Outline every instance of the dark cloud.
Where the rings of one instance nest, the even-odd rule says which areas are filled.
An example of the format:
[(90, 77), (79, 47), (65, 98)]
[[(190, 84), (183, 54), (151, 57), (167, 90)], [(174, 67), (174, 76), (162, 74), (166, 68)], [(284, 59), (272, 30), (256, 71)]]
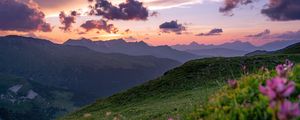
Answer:
[[(259, 36), (259, 40), (266, 40), (264, 41), (271, 40), (300, 40), (300, 30), (296, 31), (289, 31), (281, 33), (273, 34), (269, 34), (271, 33), (263, 35), (260, 37)], [(267, 32), (263, 32), (261, 33), (265, 33)]]
[(155, 11), (151, 13), (150, 16), (152, 16), (156, 17), (160, 14), (159, 13)]
[(32, 6), (28, 3), (27, 5), (25, 2), (20, 2), (16, 0), (1, 0), (0, 3), (0, 30), (11, 31), (16, 31), (27, 32), (38, 31), (49, 32), (53, 31), (49, 23), (46, 23), (44, 19), (45, 17), (44, 13), (34, 6)]
[(102, 30), (108, 33), (117, 33), (118, 31), (118, 29), (113, 26), (115, 25), (111, 24), (108, 24), (107, 21), (103, 20), (91, 20), (87, 21), (80, 26), (86, 30), (86, 32), (87, 32), (94, 29), (98, 30)]
[[(269, 0), (269, 3), (265, 5), (265, 8), (261, 10), (261, 13), (265, 15), (271, 19), (271, 20), (278, 21), (298, 20), (300, 20), (300, 0)], [(219, 9), (219, 11), (224, 13), (232, 15), (232, 10), (240, 6), (247, 5), (254, 2), (259, 1), (260, 0), (224, 0), (224, 6)]]
[(121, 20), (147, 20), (147, 19), (149, 16), (149, 12), (147, 8), (143, 6), (143, 3), (135, 0), (126, 0), (126, 2), (125, 3), (121, 3), (117, 6), (112, 5), (112, 3), (106, 0), (88, 0), (89, 2), (93, 2), (95, 1), (97, 3), (93, 6), (90, 6), (91, 9), (90, 14), (93, 15), (101, 16), (107, 19), (112, 20), (116, 20), (114, 19)]
[(270, 0), (270, 2), (265, 9), (262, 10), (261, 13), (267, 16), (272, 20), (279, 21), (297, 20), (300, 20), (300, 0)]
[(182, 32), (186, 31), (186, 27), (183, 25), (178, 23), (177, 21), (173, 20), (174, 21), (166, 22), (164, 23), (159, 26), (159, 27), (163, 33), (171, 33), (182, 34)]
[(245, 5), (249, 4), (253, 2), (253, 0), (224, 0), (224, 6), (223, 6), (218, 10), (221, 12), (229, 14), (227, 13), (230, 13), (231, 15), (232, 10), (240, 5)]
[(126, 29), (125, 32), (126, 33), (130, 33), (132, 31), (130, 29)]
[(71, 11), (70, 15), (64, 14), (66, 13), (62, 11), (59, 15), (59, 17), (60, 21), (63, 26), (64, 27), (58, 27), (61, 29), (65, 31), (71, 31), (72, 24), (75, 23), (76, 23), (76, 16), (77, 16), (80, 14), (75, 11)]
[(253, 35), (249, 35), (245, 37), (259, 38), (257, 37), (264, 37), (271, 34), (271, 31), (268, 29), (264, 30), (264, 31)]
[(198, 36), (212, 36), (221, 35), (222, 32), (223, 34), (223, 29), (217, 28), (215, 28), (213, 29), (207, 33), (202, 33), (195, 35)]

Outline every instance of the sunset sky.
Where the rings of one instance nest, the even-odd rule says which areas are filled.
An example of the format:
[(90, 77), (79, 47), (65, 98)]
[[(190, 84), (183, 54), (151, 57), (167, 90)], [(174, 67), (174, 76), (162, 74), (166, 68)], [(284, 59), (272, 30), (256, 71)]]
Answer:
[[(56, 43), (62, 43), (69, 39), (87, 38), (95, 40), (105, 40), (123, 38), (129, 41), (144, 41), (152, 45), (164, 45), (187, 44), (193, 41), (204, 44), (219, 44), (237, 40), (248, 41), (254, 44), (259, 45), (276, 40), (288, 40), (300, 37), (300, 0), (205, 0), (127, 0), (56, 0), (2, 0), (0, 3), (0, 14), (5, 14), (0, 16), (0, 36), (14, 34), (48, 39)], [(119, 10), (120, 8), (119, 4), (123, 4), (133, 15), (120, 13), (114, 16), (114, 12), (101, 14), (87, 14), (89, 11), (97, 9), (94, 7), (89, 9), (89, 5), (94, 6), (103, 2), (111, 3), (110, 8), (104, 6), (100, 9)], [(37, 13), (29, 13), (21, 9), (27, 9), (42, 13), (46, 16), (44, 17), (40, 15), (32, 16), (25, 16)], [(29, 20), (35, 20), (41, 23), (35, 27), (27, 27), (32, 22)], [(140, 12), (135, 9), (130, 11), (133, 6), (139, 8)], [(12, 24), (15, 22), (21, 25), (5, 25)], [(71, 11), (76, 11), (76, 14), (71, 14)], [(22, 25), (23, 21), (26, 26)], [(69, 26), (65, 26), (70, 22)], [(60, 13), (64, 11), (65, 14)]]

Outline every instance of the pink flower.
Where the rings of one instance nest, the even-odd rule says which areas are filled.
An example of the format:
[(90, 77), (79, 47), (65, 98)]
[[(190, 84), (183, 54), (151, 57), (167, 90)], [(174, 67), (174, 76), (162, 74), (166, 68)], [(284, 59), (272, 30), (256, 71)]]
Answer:
[(284, 78), (278, 77), (276, 77), (270, 80), (267, 80), (266, 85), (265, 87), (261, 85), (259, 87), (260, 92), (266, 96), (268, 96), (271, 101), (281, 99), (290, 96), (295, 89), (295, 83), (292, 81), (288, 81)]
[(294, 63), (287, 59), (286, 60), (284, 65), (288, 68), (293, 68), (294, 67)]
[(284, 100), (284, 101), (279, 108), (279, 113), (278, 111), (277, 115), (280, 120), (289, 120), (300, 116), (300, 112), (299, 103), (293, 103), (287, 100)]
[(282, 77), (287, 78), (288, 76), (288, 71), (289, 73), (292, 69), (294, 65), (294, 63), (290, 62), (292, 61), (286, 60), (285, 64), (281, 64), (277, 66), (276, 65), (276, 70), (279, 77)]
[(237, 85), (238, 85), (236, 80), (228, 80), (228, 84), (230, 87), (235, 89), (236, 87), (237, 89)]

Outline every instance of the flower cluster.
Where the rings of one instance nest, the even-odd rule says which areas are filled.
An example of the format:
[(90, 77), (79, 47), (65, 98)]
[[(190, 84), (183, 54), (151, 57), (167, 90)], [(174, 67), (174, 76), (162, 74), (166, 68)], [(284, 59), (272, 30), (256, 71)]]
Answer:
[(292, 69), (294, 65), (291, 61), (287, 60), (286, 60), (285, 64), (278, 65), (276, 68), (277, 75), (275, 78), (266, 81), (266, 86), (264, 86), (260, 85), (259, 88), (260, 92), (264, 95), (268, 97), (270, 101), (270, 107), (274, 110), (274, 114), (278, 115), (277, 116), (277, 119), (282, 120), (287, 120), (295, 118), (300, 116), (300, 111), (299, 104), (297, 103), (293, 103), (286, 99), (294, 92), (295, 88), (295, 84), (293, 81), (289, 81), (288, 78), (288, 74)]
[(261, 86), (259, 86), (259, 91), (260, 89), (261, 93), (268, 97), (270, 101), (274, 102), (278, 101), (282, 101), (285, 98), (290, 96), (295, 89), (295, 83), (292, 81), (287, 81), (286, 79), (278, 77), (276, 77), (270, 80), (267, 80), (266, 85), (265, 87)]
[(300, 112), (299, 105), (299, 103), (293, 103), (288, 100), (284, 100), (280, 107), (280, 110), (277, 115), (279, 116), (277, 117), (281, 120), (286, 120), (293, 119), (295, 117), (299, 116)]
[(288, 76), (288, 74), (292, 69), (294, 65), (294, 63), (290, 62), (292, 61), (286, 60), (285, 64), (281, 64), (276, 67), (276, 69), (278, 76), (279, 77), (283, 78), (287, 78)]

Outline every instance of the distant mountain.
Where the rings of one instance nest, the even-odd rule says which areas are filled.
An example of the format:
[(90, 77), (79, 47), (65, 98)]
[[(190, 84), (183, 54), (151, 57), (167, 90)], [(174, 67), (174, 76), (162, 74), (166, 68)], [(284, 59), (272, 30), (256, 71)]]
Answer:
[(219, 45), (209, 45), (199, 44), (195, 42), (193, 42), (188, 45), (178, 45), (170, 46), (175, 49), (184, 51), (188, 50), (203, 49), (207, 49), (220, 48), (224, 48), (233, 50), (248, 51), (253, 51), (257, 49), (257, 47), (256, 47), (250, 43), (248, 42), (235, 41), (235, 42), (226, 43)]
[(149, 55), (154, 56), (160, 58), (167, 58), (175, 60), (182, 62), (185, 62), (192, 59), (201, 58), (191, 53), (175, 50), (168, 46), (151, 46), (142, 41), (140, 42), (127, 42), (121, 39), (116, 40), (102, 41), (92, 41), (88, 39), (73, 40), (71, 39), (64, 43), (64, 45), (81, 46), (100, 52), (107, 53), (119, 53), (136, 56), (142, 56)]
[(234, 41), (236, 42), (226, 43), (220, 45), (219, 44), (217, 48), (224, 48), (237, 50), (246, 51), (253, 51), (258, 49), (260, 49), (248, 42)]
[(201, 56), (206, 56), (221, 57), (231, 57), (242, 56), (246, 54), (246, 53), (250, 53), (247, 51), (237, 50), (225, 48), (212, 48), (208, 49), (202, 49), (188, 50), (185, 51)]
[(300, 52), (300, 42), (298, 43), (296, 43), (287, 47), (274, 52), (271, 53), (278, 54), (299, 54)]
[(259, 50), (252, 52), (251, 52), (245, 55), (248, 56), (254, 56), (259, 55), (274, 54), (299, 54), (300, 52), (300, 42), (293, 44), (286, 47), (282, 49), (274, 51), (269, 51)]
[(76, 106), (84, 105), (93, 101), (97, 98), (101, 98), (126, 89), (139, 84), (143, 83), (147, 80), (152, 79), (160, 75), (165, 71), (181, 64), (176, 61), (169, 59), (156, 58), (151, 56), (145, 56), (139, 57), (120, 54), (107, 54), (94, 51), (84, 47), (55, 44), (49, 41), (40, 39), (31, 38), (16, 36), (7, 36), (5, 37), (0, 37), (0, 73), (13, 75), (21, 77), (45, 86), (60, 88), (70, 91), (74, 94), (72, 100)]
[[(244, 42), (238, 41), (226, 43), (219, 45), (209, 45), (199, 44), (195, 42), (193, 42), (187, 45), (177, 45), (171, 46), (172, 48), (183, 51), (188, 51), (188, 52), (192, 50), (194, 51), (196, 50), (203, 49), (210, 50), (208, 49), (215, 50), (216, 48), (219, 49), (226, 49), (242, 51), (249, 51), (249, 52), (258, 50), (273, 51), (285, 48), (286, 47), (295, 43), (300, 42), (300, 40), (284, 40), (280, 41), (276, 41), (259, 46), (255, 46), (248, 42)], [(231, 51), (227, 51), (221, 56), (228, 56), (225, 54), (226, 52), (227, 54)], [(219, 56), (219, 54), (213, 54), (213, 56)], [(231, 53), (234, 54), (235, 56), (235, 53)], [(195, 52), (190, 52), (193, 53)]]
[(199, 44), (198, 43), (193, 41), (194, 42), (190, 42), (192, 43), (186, 45), (184, 44), (179, 44), (171, 46), (172, 48), (178, 50), (182, 51), (191, 50), (202, 49), (206, 49), (215, 48), (215, 45), (211, 45)]
[(266, 44), (259, 47), (263, 50), (271, 51), (275, 51), (281, 49), (282, 49), (293, 44), (300, 42), (300, 40), (284, 40), (280, 41), (276, 41), (269, 43)]
[(245, 54), (245, 56), (251, 56), (264, 55), (269, 53), (269, 51), (261, 50), (258, 50)]

